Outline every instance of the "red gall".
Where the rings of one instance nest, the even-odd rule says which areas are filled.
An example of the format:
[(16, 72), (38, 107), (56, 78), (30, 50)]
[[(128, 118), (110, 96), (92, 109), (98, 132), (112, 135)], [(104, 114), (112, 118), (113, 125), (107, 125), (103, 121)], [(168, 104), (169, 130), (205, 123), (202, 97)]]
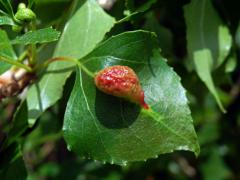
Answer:
[(115, 65), (117, 66), (111, 66), (104, 69), (98, 72), (95, 77), (95, 84), (99, 90), (107, 94), (126, 99), (141, 106), (145, 109), (149, 109), (149, 106), (145, 103), (144, 98), (144, 92), (142, 89), (137, 76), (133, 70), (127, 66)]

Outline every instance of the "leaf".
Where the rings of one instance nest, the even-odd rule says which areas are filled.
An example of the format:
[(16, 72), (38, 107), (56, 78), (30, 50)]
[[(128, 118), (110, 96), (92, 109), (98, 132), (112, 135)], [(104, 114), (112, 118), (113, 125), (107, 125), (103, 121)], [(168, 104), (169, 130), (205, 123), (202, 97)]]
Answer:
[(225, 110), (221, 102), (217, 92), (215, 88), (211, 74), (210, 66), (209, 64), (212, 60), (212, 55), (209, 49), (202, 49), (204, 50), (195, 51), (194, 53), (194, 57), (193, 57), (195, 65), (195, 70), (196, 68), (197, 73), (201, 80), (205, 83), (209, 90), (215, 98), (215, 99), (219, 106), (222, 111), (225, 112)]
[[(15, 59), (16, 60), (17, 58), (15, 53), (11, 45), (6, 32), (5, 31), (0, 29), (0, 57), (2, 56), (7, 57), (11, 59)], [(3, 62), (2, 63), (0, 59), (0, 75), (6, 71), (11, 67), (11, 65)]]
[[(103, 39), (105, 34), (111, 29), (114, 24), (115, 20), (104, 12), (95, 1), (90, 0), (85, 3), (74, 15), (68, 22), (60, 39), (57, 47), (54, 54), (55, 57), (60, 56), (65, 56), (69, 57), (80, 58), (84, 56), (88, 53)], [(58, 100), (61, 98), (64, 84), (71, 73), (73, 64), (66, 62), (57, 62), (50, 65), (48, 69), (49, 73), (46, 73), (37, 84), (33, 85), (29, 90), (27, 95), (27, 99), (29, 111), (29, 123), (33, 124), (37, 118), (41, 115), (41, 113), (51, 106)]]
[(52, 42), (58, 40), (60, 35), (60, 32), (50, 27), (48, 28), (41, 29), (34, 31), (32, 31), (28, 32), (21, 36), (17, 36), (13, 41), (12, 39), (12, 44), (21, 44), (25, 45), (32, 44), (43, 43)]
[[(146, 102), (151, 106), (152, 111), (145, 110), (136, 105), (123, 100), (103, 93), (96, 89), (93, 79), (85, 74), (81, 69), (77, 69), (75, 84), (67, 105), (64, 120), (63, 133), (69, 150), (72, 150), (82, 157), (98, 160), (115, 164), (124, 165), (128, 162), (145, 160), (149, 158), (155, 158), (160, 154), (172, 152), (175, 150), (189, 150), (199, 154), (199, 147), (193, 125), (185, 94), (185, 90), (181, 85), (179, 76), (169, 67), (159, 53), (156, 44), (156, 39), (153, 34), (145, 31), (137, 31), (133, 32), (127, 32), (113, 37), (99, 45), (96, 49), (83, 59), (82, 63), (93, 72), (99, 71), (105, 67), (116, 65), (125, 65), (131, 67), (137, 73), (146, 96)], [(154, 56), (151, 55), (154, 50)]]
[(188, 51), (190, 56), (193, 61), (198, 75), (208, 88), (215, 98), (220, 108), (223, 112), (225, 111), (217, 93), (211, 76), (211, 71), (215, 69), (221, 65), (226, 58), (229, 53), (231, 47), (232, 39), (230, 33), (228, 29), (222, 22), (218, 15), (212, 6), (211, 1), (205, 0), (193, 0), (191, 3), (185, 6), (185, 16), (187, 27), (187, 31)]
[(0, 26), (3, 25), (14, 25), (15, 24), (13, 20), (9, 17), (7, 16), (0, 16)]

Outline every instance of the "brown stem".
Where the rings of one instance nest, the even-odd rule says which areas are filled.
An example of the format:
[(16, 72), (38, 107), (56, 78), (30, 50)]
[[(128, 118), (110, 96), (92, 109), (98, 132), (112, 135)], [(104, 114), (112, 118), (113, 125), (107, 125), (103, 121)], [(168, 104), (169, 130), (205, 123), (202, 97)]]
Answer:
[(11, 72), (9, 72), (10, 75), (6, 77), (0, 77), (0, 101), (5, 98), (15, 96), (19, 94), (31, 83), (34, 78), (35, 80), (35, 75), (19, 69), (20, 70), (15, 71), (11, 70)]

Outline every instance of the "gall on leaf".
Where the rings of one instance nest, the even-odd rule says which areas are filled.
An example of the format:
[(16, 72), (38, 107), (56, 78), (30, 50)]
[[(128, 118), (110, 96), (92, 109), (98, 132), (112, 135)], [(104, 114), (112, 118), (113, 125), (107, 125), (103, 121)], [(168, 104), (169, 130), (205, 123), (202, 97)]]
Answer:
[(135, 103), (139, 105), (145, 109), (149, 109), (149, 107), (144, 100), (144, 91), (143, 91), (138, 78), (136, 74), (130, 67), (126, 66), (117, 65), (115, 66), (110, 66), (102, 70), (97, 73), (94, 79), (96, 87), (101, 91), (107, 94), (115, 96), (121, 98), (123, 98), (131, 102)]

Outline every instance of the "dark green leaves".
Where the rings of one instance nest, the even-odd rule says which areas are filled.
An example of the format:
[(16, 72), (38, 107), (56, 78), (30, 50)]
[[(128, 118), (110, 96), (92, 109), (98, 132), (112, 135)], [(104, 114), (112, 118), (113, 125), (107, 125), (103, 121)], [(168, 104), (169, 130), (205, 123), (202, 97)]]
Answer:
[[(92, 50), (103, 38), (106, 32), (108, 32), (114, 24), (115, 20), (104, 12), (95, 1), (87, 1), (75, 14), (67, 23), (54, 54), (54, 56), (64, 56), (69, 57), (80, 58), (84, 56)], [(73, 64), (66, 62), (58, 62), (51, 65), (48, 69), (49, 73), (46, 73), (38, 83), (30, 88), (27, 98), (29, 109), (29, 120), (30, 124), (34, 123), (41, 113), (56, 102), (62, 95), (63, 87), (67, 78), (68, 78), (72, 71)]]
[(65, 115), (63, 128), (64, 136), (69, 148), (81, 156), (115, 164), (119, 164), (123, 165), (133, 161), (141, 161), (150, 158), (156, 158), (159, 154), (168, 153), (177, 150), (189, 150), (199, 154), (199, 148), (185, 94), (185, 91), (181, 85), (179, 76), (169, 67), (161, 56), (156, 46), (156, 41), (155, 37), (152, 33), (141, 31), (127, 32), (111, 38), (100, 45), (81, 61), (92, 71), (95, 72), (112, 65), (125, 65), (133, 68), (139, 77), (140, 81), (145, 93), (147, 103), (151, 106), (152, 110), (144, 110), (136, 105), (115, 97), (107, 95), (96, 89), (92, 78), (86, 75), (81, 69), (77, 69), (76, 80), (71, 96), (68, 103)]
[(221, 21), (218, 15), (215, 11), (210, 0), (193, 0), (190, 4), (185, 7), (185, 15), (187, 26), (188, 51), (194, 63), (195, 69), (200, 78), (206, 85), (215, 98), (221, 110), (225, 111), (220, 100), (217, 92), (214, 85), (211, 75), (211, 71), (215, 69), (221, 65), (227, 56), (230, 50), (232, 40), (228, 29)]
[(6, 62), (1, 62), (1, 56), (4, 57), (6, 57), (12, 59), (16, 59), (16, 57), (15, 52), (14, 52), (7, 35), (5, 31), (1, 30), (0, 31), (0, 75), (10, 68), (11, 66), (11, 65), (4, 63)]
[(21, 44), (25, 45), (30, 44), (45, 43), (54, 41), (58, 40), (59, 36), (60, 36), (60, 32), (56, 31), (55, 29), (49, 28), (44, 28), (46, 29), (41, 29), (34, 31), (27, 32), (27, 33), (21, 36), (15, 37), (17, 38), (12, 41), (12, 44)]

